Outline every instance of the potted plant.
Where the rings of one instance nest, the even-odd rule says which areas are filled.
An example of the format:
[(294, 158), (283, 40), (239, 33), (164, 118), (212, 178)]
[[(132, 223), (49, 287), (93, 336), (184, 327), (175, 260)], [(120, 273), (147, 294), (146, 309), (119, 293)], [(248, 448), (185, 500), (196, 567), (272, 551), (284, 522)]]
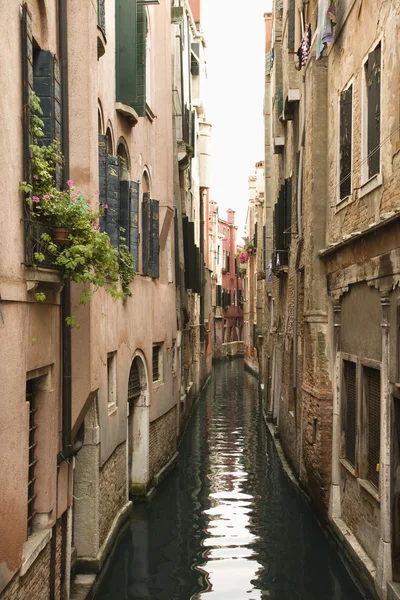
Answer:
[[(40, 266), (46, 259), (51, 261), (52, 265), (62, 272), (63, 277), (79, 283), (88, 284), (81, 296), (81, 303), (86, 303), (98, 287), (102, 287), (115, 298), (123, 299), (131, 295), (129, 285), (135, 275), (133, 258), (126, 246), (122, 245), (119, 250), (112, 247), (109, 236), (100, 230), (99, 220), (106, 205), (93, 210), (82, 194), (78, 192), (70, 179), (67, 183), (67, 189), (59, 190), (55, 182), (56, 171), (64, 160), (57, 141), (48, 146), (40, 145), (40, 139), (43, 135), (43, 123), (37, 115), (42, 113), (39, 100), (33, 93), (32, 102), (32, 120), (33, 142), (31, 146), (32, 182), (22, 182), (19, 189), (25, 193), (30, 220), (38, 220), (48, 231), (41, 234), (42, 249), (34, 254), (35, 266)], [(46, 298), (43, 293), (37, 295), (40, 302)]]

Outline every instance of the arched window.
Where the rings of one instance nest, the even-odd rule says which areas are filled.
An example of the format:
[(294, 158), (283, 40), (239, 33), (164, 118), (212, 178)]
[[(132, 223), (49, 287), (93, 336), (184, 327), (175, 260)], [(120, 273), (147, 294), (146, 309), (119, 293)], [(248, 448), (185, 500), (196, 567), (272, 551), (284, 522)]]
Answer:
[(118, 145), (117, 154), (119, 161), (119, 229), (119, 244), (125, 245), (129, 247), (130, 243), (130, 161), (125, 143), (122, 139)]
[(141, 182), (142, 188), (142, 197), (141, 208), (142, 220), (141, 224), (142, 232), (141, 236), (142, 240), (142, 274), (154, 278), (159, 278), (159, 201), (151, 199), (151, 192), (150, 194), (151, 184), (149, 174), (146, 168), (143, 173)]

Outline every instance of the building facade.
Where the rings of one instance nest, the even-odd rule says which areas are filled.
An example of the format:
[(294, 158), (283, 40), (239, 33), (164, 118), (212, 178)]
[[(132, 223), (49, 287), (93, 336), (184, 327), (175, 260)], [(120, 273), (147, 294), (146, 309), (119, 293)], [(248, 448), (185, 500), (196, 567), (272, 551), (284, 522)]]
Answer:
[(398, 309), (399, 257), (398, 217), (400, 206), (398, 187), (400, 65), (390, 49), (400, 27), (398, 7), (375, 4), (312, 2), (305, 4), (286, 0), (274, 2), (272, 14), (266, 14), (265, 132), (266, 130), (264, 240), (266, 255), (271, 261), (272, 281), (266, 280), (259, 292), (264, 311), (259, 327), (262, 343), (259, 355), (262, 391), (268, 418), (273, 421), (287, 456), (309, 494), (357, 565), (365, 586), (383, 598), (399, 598), (398, 453), (397, 413), (399, 366), (399, 313)]
[[(175, 463), (180, 432), (189, 411), (185, 409), (185, 396), (189, 390), (193, 402), (211, 369), (212, 340), (207, 327), (211, 313), (211, 278), (204, 264), (204, 203), (209, 185), (207, 175), (209, 124), (205, 122), (199, 79), (205, 75), (199, 4), (176, 4), (176, 13), (168, 3), (105, 0), (94, 4), (62, 0), (35, 0), (0, 7), (1, 29), (11, 60), (0, 76), (5, 93), (1, 124), (8, 140), (13, 142), (15, 160), (7, 161), (4, 168), (4, 183), (0, 278), (0, 306), (2, 396), (8, 400), (0, 427), (0, 506), (0, 599), (70, 598), (73, 577), (91, 573), (85, 581), (90, 588), (134, 502), (147, 495)], [(83, 194), (88, 208), (103, 210), (102, 218), (92, 226), (107, 234), (120, 264), (126, 247), (137, 272), (123, 300), (114, 298), (103, 289), (70, 281), (51, 260), (38, 264), (45, 231), (18, 186), (34, 177), (31, 166), (32, 98), (40, 98), (45, 146), (58, 139), (65, 159), (56, 171), (57, 186), (71, 188), (71, 203)], [(193, 65), (182, 74), (186, 96), (177, 115), (176, 90), (177, 64), (186, 65), (189, 57)], [(185, 280), (194, 245), (200, 248), (197, 265), (199, 287), (194, 290)], [(195, 226), (192, 246), (184, 245), (182, 222), (189, 213)], [(82, 303), (82, 292), (93, 294), (89, 302)], [(178, 30), (187, 45), (176, 44)]]

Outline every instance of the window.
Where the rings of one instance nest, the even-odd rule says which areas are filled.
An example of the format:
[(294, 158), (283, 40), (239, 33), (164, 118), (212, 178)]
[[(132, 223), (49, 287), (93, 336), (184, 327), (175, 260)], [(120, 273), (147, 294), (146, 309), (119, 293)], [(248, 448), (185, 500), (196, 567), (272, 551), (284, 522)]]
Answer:
[(162, 344), (153, 345), (152, 357), (153, 379), (152, 377), (153, 382), (157, 382), (162, 380)]
[(339, 199), (342, 200), (351, 195), (352, 189), (352, 180), (351, 176), (352, 160), (352, 92), (353, 88), (351, 84), (347, 89), (342, 92), (340, 96), (340, 186), (340, 195)]
[(377, 489), (379, 486), (380, 450), (380, 370), (368, 367), (364, 367), (364, 384), (365, 404), (367, 419), (367, 478)]
[(35, 484), (36, 478), (35, 473), (35, 469), (37, 462), (35, 455), (35, 451), (37, 444), (35, 432), (36, 432), (35, 413), (36, 413), (35, 398), (35, 380), (27, 380), (26, 387), (26, 400), (29, 404), (29, 432), (28, 455), (28, 499), (27, 522), (27, 536), (32, 535), (35, 514), (35, 510), (34, 506), (36, 494), (35, 493)]
[(173, 340), (172, 345), (171, 357), (172, 367), (172, 374), (175, 375), (176, 373), (176, 342), (177, 341)]
[(220, 250), (220, 246), (218, 246), (217, 249), (217, 265), (219, 265)]
[(144, 192), (142, 202), (142, 274), (154, 278), (159, 278), (159, 201), (150, 199), (150, 192)]
[(364, 99), (363, 122), (363, 181), (365, 182), (380, 172), (380, 145), (381, 133), (380, 129), (381, 117), (381, 103), (380, 99), (381, 91), (381, 45), (380, 43), (369, 53), (368, 58), (364, 64)]
[(356, 395), (357, 382), (356, 375), (356, 363), (345, 359), (343, 362), (343, 388), (344, 396), (343, 400), (344, 418), (344, 429), (345, 441), (344, 456), (353, 467), (355, 467), (356, 459)]
[(116, 369), (116, 352), (112, 352), (107, 355), (107, 379), (108, 401), (108, 406), (110, 410), (115, 407), (117, 403), (117, 392)]
[(226, 254), (226, 270), (229, 274), (230, 272), (230, 254), (228, 251)]

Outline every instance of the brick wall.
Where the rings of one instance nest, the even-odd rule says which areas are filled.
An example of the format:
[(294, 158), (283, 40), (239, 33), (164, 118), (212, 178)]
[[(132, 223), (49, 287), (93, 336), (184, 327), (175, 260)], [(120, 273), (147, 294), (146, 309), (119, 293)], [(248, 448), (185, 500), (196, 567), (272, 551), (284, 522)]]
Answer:
[(122, 442), (116, 449), (100, 470), (99, 479), (99, 542), (101, 547), (111, 527), (112, 523), (118, 512), (127, 502), (126, 481), (127, 474), (126, 455), (126, 443)]
[(150, 479), (156, 475), (168, 462), (172, 458), (176, 451), (177, 446), (176, 415), (176, 407), (174, 406), (170, 411), (150, 424)]

